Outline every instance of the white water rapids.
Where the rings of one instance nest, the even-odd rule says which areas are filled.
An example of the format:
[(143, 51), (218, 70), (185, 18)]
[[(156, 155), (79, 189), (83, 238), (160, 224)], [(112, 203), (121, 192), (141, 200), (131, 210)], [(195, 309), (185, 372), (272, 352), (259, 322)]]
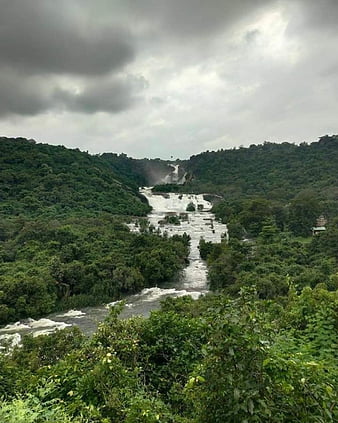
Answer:
[[(129, 317), (133, 315), (139, 315), (148, 316), (151, 311), (159, 308), (161, 299), (169, 296), (176, 297), (189, 295), (195, 299), (207, 292), (207, 273), (206, 264), (200, 259), (198, 247), (199, 242), (202, 236), (206, 241), (220, 242), (223, 236), (227, 236), (227, 226), (216, 221), (210, 210), (212, 204), (204, 200), (203, 195), (185, 194), (153, 194), (149, 188), (145, 188), (140, 191), (147, 199), (153, 209), (148, 218), (151, 224), (160, 229), (162, 233), (166, 232), (170, 235), (187, 233), (191, 238), (189, 264), (182, 272), (178, 279), (168, 284), (145, 289), (138, 294), (132, 295), (125, 298), (126, 305), (120, 317)], [(59, 329), (74, 325), (79, 326), (87, 335), (94, 332), (99, 322), (105, 318), (109, 310), (109, 305), (84, 308), (80, 310), (71, 310), (66, 313), (55, 313), (39, 320), (28, 319), (8, 325), (0, 330), (0, 346), (6, 342), (13, 346), (20, 343), (22, 334), (31, 333), (35, 336), (47, 334)], [(164, 217), (173, 213), (182, 217), (180, 225), (167, 224), (163, 222)], [(187, 205), (192, 202), (197, 210), (193, 212), (186, 212)], [(138, 231), (137, 225), (129, 225), (131, 231)], [(118, 303), (118, 301), (110, 304), (112, 305)]]

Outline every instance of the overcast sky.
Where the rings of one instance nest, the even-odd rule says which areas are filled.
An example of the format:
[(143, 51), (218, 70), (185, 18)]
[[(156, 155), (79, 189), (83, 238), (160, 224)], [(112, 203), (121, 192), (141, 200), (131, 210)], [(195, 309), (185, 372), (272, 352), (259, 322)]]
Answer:
[(127, 154), (134, 157), (186, 158), (201, 151), (271, 142), (313, 142), (321, 135), (338, 134), (338, 0), (0, 0), (0, 135), (33, 138), (40, 142), (63, 145), (95, 153), (109, 151)]

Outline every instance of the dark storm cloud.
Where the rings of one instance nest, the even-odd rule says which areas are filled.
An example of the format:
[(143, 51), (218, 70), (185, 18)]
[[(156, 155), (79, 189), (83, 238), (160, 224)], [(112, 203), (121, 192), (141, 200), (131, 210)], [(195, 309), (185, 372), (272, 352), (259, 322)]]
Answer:
[(147, 82), (142, 78), (129, 77), (124, 79), (117, 79), (101, 82), (92, 83), (86, 87), (83, 91), (77, 94), (71, 93), (68, 91), (60, 90), (55, 94), (55, 98), (59, 104), (67, 109), (78, 112), (88, 113), (103, 112), (116, 113), (131, 107), (138, 99), (138, 94), (147, 86)]
[(134, 58), (134, 51), (131, 38), (127, 31), (116, 25), (93, 26), (84, 24), (66, 7), (67, 3), (62, 1), (38, 0), (1, 0), (0, 9), (0, 64), (15, 67), (23, 72), (44, 73), (63, 73), (89, 75), (105, 73), (120, 68)]
[(4, 72), (3, 69), (0, 73), (0, 117), (14, 114), (21, 115), (34, 115), (44, 111), (50, 107), (50, 100), (48, 99), (48, 95), (41, 81), (35, 81), (31, 79), (27, 80), (20, 77), (12, 72)]
[[(57, 142), (60, 135), (71, 145), (104, 151), (113, 147), (107, 141), (107, 134), (114, 132), (115, 146), (120, 151), (127, 144), (129, 154), (162, 156), (163, 152), (188, 155), (207, 149), (255, 142), (271, 138), (275, 140), (315, 139), (318, 135), (336, 128), (338, 80), (338, 57), (335, 53), (338, 40), (338, 0), (0, 0), (0, 109), (1, 125), (9, 132), (24, 136), (27, 131), (34, 136)], [(7, 115), (35, 116), (34, 119), (6, 119)], [(42, 113), (53, 111), (50, 119)], [(149, 88), (143, 76), (149, 81)]]
[(101, 79), (86, 84), (85, 88), (77, 93), (57, 87), (54, 87), (38, 78), (20, 78), (21, 75), (1, 72), (0, 75), (0, 117), (11, 115), (19, 115), (30, 116), (51, 110), (66, 110), (86, 113), (91, 114), (99, 112), (117, 113), (131, 107), (137, 102), (142, 91), (147, 85), (146, 81), (142, 78), (133, 77), (106, 79)]
[(234, 24), (238, 20), (249, 15), (254, 11), (258, 11), (260, 7), (274, 2), (271, 0), (187, 0), (146, 0), (142, 1), (136, 0), (125, 0), (125, 3), (129, 5), (130, 10), (137, 10), (139, 15), (153, 22), (154, 26), (158, 25), (167, 33), (175, 37), (199, 37), (211, 36), (216, 32)]
[[(136, 54), (129, 28), (123, 28), (112, 19), (108, 19), (104, 24), (98, 24), (94, 18), (90, 20), (90, 13), (81, 14), (81, 8), (74, 6), (76, 2), (61, 0), (0, 0), (0, 116), (15, 115), (34, 115), (54, 109), (73, 110), (89, 113), (104, 111), (115, 113), (132, 106), (136, 100), (139, 89), (134, 79), (114, 76), (121, 73), (125, 65), (132, 61)], [(72, 76), (80, 77), (81, 90), (75, 94), (64, 89), (59, 77), (67, 77), (69, 86), (77, 86), (77, 82), (72, 83)]]
[[(169, 38), (193, 38), (208, 37), (264, 4), (270, 0), (239, 0), (235, 2), (222, 0), (143, 0), (96, 0), (1, 0), (0, 7), (0, 115), (33, 115), (53, 109), (71, 110), (86, 113), (93, 113), (100, 111), (115, 113), (130, 107), (139, 99), (140, 86), (134, 82), (138, 79), (124, 79), (118, 75), (126, 65), (134, 59), (144, 40), (148, 43), (166, 49)], [(55, 79), (59, 76), (73, 76), (82, 77), (82, 87), (80, 91), (65, 90)], [(149, 41), (146, 34), (149, 29), (158, 35)], [(134, 27), (143, 28), (137, 31), (139, 41), (133, 35)], [(96, 82), (100, 74), (104, 81)]]

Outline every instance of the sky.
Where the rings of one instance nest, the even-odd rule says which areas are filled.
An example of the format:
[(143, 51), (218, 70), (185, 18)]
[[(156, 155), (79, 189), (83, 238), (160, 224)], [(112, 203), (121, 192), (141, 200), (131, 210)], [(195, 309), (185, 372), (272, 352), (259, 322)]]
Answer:
[(0, 0), (0, 136), (33, 138), (38, 142), (61, 145), (94, 153), (111, 152), (124, 153), (136, 158), (185, 158), (203, 151), (233, 148), (268, 142), (313, 142), (324, 134), (338, 134), (338, 0), (56, 0)]

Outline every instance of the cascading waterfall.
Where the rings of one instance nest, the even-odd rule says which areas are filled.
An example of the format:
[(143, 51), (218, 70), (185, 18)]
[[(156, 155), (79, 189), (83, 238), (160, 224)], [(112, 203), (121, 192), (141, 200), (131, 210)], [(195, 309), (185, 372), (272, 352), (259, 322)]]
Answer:
[(173, 169), (173, 171), (168, 174), (162, 181), (162, 183), (167, 184), (172, 184), (183, 185), (186, 180), (186, 173), (183, 171), (180, 172), (180, 166), (181, 165), (178, 164), (174, 165), (170, 165)]
[[(169, 236), (176, 234), (182, 235), (185, 231), (191, 238), (189, 264), (182, 272), (178, 279), (168, 284), (145, 289), (138, 294), (129, 296), (125, 298), (126, 305), (120, 317), (129, 317), (135, 315), (148, 316), (151, 311), (158, 308), (162, 299), (169, 296), (175, 297), (189, 295), (196, 299), (201, 295), (207, 292), (207, 271), (206, 264), (200, 259), (198, 245), (202, 236), (206, 241), (220, 242), (223, 237), (227, 237), (227, 226), (217, 222), (211, 211), (211, 203), (203, 199), (203, 195), (187, 194), (153, 194), (150, 188), (144, 188), (139, 191), (146, 197), (153, 209), (148, 218), (151, 224), (162, 233), (167, 232)], [(13, 345), (20, 343), (21, 335), (31, 333), (35, 336), (46, 334), (73, 325), (77, 325), (87, 334), (93, 333), (97, 326), (98, 322), (103, 320), (107, 314), (111, 305), (118, 303), (118, 301), (109, 305), (85, 308), (80, 310), (72, 310), (65, 313), (55, 313), (38, 320), (30, 319), (12, 324), (0, 329), (0, 344), (6, 342)], [(164, 219), (170, 212), (181, 216), (181, 225), (169, 225)], [(189, 203), (193, 203), (196, 211), (187, 213), (186, 209)], [(139, 231), (136, 225), (131, 223), (129, 226), (131, 231)]]

